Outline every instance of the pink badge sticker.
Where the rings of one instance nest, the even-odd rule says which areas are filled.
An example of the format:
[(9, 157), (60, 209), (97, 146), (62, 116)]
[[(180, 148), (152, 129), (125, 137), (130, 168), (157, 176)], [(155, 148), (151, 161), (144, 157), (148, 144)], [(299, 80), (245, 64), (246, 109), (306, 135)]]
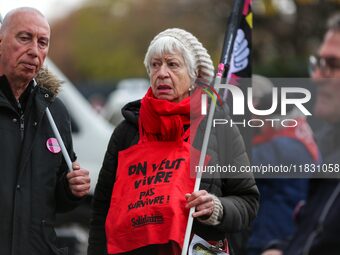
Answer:
[(46, 143), (46, 145), (49, 151), (56, 154), (60, 152), (61, 150), (61, 149), (56, 138), (49, 138)]

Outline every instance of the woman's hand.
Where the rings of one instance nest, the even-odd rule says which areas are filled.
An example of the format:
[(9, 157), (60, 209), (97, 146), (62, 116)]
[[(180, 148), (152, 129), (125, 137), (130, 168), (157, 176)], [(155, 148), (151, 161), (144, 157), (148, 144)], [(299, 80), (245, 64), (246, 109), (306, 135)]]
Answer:
[(267, 250), (260, 255), (281, 255), (283, 254), (281, 250), (273, 249), (269, 249), (271, 250)]
[(214, 203), (213, 196), (205, 190), (201, 190), (194, 192), (191, 194), (185, 194), (185, 197), (187, 201), (187, 203), (185, 207), (188, 208), (195, 207), (195, 211), (192, 216), (195, 218), (198, 217), (202, 217), (209, 218), (212, 214), (213, 213), (215, 204)]

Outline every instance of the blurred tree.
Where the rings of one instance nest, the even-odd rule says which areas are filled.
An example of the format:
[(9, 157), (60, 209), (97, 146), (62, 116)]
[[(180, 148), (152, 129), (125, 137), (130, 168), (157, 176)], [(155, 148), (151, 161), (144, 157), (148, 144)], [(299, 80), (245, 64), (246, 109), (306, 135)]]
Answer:
[[(227, 18), (230, 14), (231, 0), (208, 0), (101, 0), (99, 1), (89, 1), (87, 5), (52, 25), (52, 42), (50, 52), (51, 57), (70, 79), (76, 82), (91, 80), (108, 80), (139, 76), (147, 76), (142, 62), (149, 43), (155, 35), (166, 28), (177, 27), (186, 29), (196, 35), (208, 49), (216, 65), (219, 59), (223, 41)], [(297, 76), (307, 76), (307, 56), (315, 51), (324, 30), (324, 24), (329, 14), (339, 9), (340, 0), (253, 0), (254, 18), (253, 49), (253, 71), (272, 77)]]
[(146, 76), (143, 60), (149, 43), (156, 34), (169, 27), (180, 27), (188, 30), (195, 34), (210, 51), (211, 55), (219, 57), (219, 50), (223, 40), (224, 29), (229, 9), (227, 3), (219, 0), (175, 0), (171, 1), (157, 0), (102, 0), (94, 4), (83, 7), (65, 19), (59, 21), (52, 26), (53, 34), (50, 56), (72, 80), (77, 81), (89, 79), (114, 79), (135, 76)]
[[(314, 53), (317, 49), (324, 33), (326, 21), (331, 14), (340, 10), (340, 0), (335, 0), (254, 0), (254, 15), (253, 54), (254, 63), (253, 68), (254, 72), (273, 77), (308, 77), (308, 55)], [(283, 2), (290, 3), (284, 6)], [(289, 11), (287, 5), (291, 8)]]

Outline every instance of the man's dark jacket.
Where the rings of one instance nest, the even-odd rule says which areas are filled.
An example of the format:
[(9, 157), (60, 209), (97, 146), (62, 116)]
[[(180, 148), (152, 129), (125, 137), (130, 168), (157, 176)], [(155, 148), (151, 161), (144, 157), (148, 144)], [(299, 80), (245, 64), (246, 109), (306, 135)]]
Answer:
[(339, 215), (340, 209), (340, 183), (339, 179), (340, 149), (340, 124), (325, 127), (319, 134), (317, 139), (320, 151), (323, 158), (323, 167), (332, 167), (338, 171), (337, 173), (333, 172), (333, 174), (325, 173), (328, 178), (310, 179), (308, 196), (306, 201), (306, 205), (302, 208), (299, 214), (295, 234), (286, 240), (278, 240), (268, 245), (267, 249), (277, 249), (282, 250), (284, 255), (340, 255), (340, 243), (339, 239), (340, 227)]
[[(0, 186), (0, 254), (7, 255), (46, 255), (67, 254), (66, 249), (56, 249), (56, 237), (53, 227), (56, 213), (72, 209), (79, 202), (70, 192), (66, 178), (67, 167), (61, 153), (53, 153), (49, 151), (46, 144), (48, 139), (55, 137), (45, 113), (45, 108), (49, 108), (72, 160), (75, 160), (72, 144), (69, 115), (60, 100), (55, 97), (59, 89), (60, 83), (45, 70), (41, 70), (37, 78), (38, 86), (34, 86), (32, 81), (23, 118), (24, 123), (23, 136), (21, 131), (22, 127), (21, 115), (15, 108), (3, 91), (0, 89), (0, 167), (1, 171)], [(8, 86), (6, 76), (1, 76), (0, 81), (0, 86)]]
[(309, 192), (306, 205), (302, 210), (300, 215), (296, 233), (295, 234), (284, 251), (284, 255), (340, 255), (340, 240), (339, 242), (340, 227), (339, 215), (340, 209), (340, 187), (339, 176), (340, 154), (340, 124), (331, 126), (325, 127), (318, 136), (318, 140), (319, 148), (322, 154), (324, 167), (332, 166), (338, 169), (338, 173), (328, 174), (328, 179), (311, 179), (310, 183)]

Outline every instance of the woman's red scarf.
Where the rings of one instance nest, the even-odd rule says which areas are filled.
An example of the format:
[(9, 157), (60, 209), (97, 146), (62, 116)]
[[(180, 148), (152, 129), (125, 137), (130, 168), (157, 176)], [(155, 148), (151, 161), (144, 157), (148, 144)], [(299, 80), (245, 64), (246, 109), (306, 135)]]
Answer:
[(152, 92), (151, 87), (149, 89), (144, 97), (141, 102), (140, 116), (139, 118), (140, 134), (140, 138), (141, 142), (150, 141), (178, 141), (182, 139), (184, 135), (186, 136), (185, 132), (184, 127), (190, 125), (190, 97), (188, 97), (179, 102), (171, 102), (167, 100), (163, 100), (155, 98)]

